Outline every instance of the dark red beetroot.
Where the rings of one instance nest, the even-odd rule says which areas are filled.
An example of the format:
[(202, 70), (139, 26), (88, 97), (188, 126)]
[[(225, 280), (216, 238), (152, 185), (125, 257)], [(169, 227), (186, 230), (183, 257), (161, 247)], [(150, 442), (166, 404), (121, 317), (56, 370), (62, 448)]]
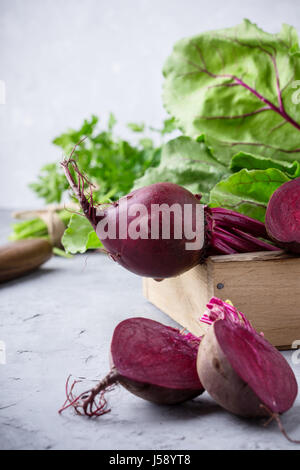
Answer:
[[(80, 203), (84, 213), (97, 233), (108, 253), (116, 261), (127, 269), (139, 275), (152, 278), (161, 279), (179, 275), (200, 263), (209, 255), (241, 253), (252, 251), (274, 250), (278, 249), (260, 238), (268, 239), (264, 224), (238, 213), (220, 208), (204, 208), (204, 224), (202, 219), (200, 230), (204, 234), (202, 245), (196, 249), (187, 249), (186, 244), (194, 241), (186, 239), (184, 227), (184, 217), (179, 218), (174, 217), (174, 213), (170, 212), (170, 237), (166, 240), (162, 235), (162, 214), (158, 220), (159, 229), (157, 239), (153, 237), (152, 225), (153, 219), (151, 209), (153, 204), (170, 208), (176, 203), (183, 215), (187, 204), (191, 207), (192, 220), (191, 229), (195, 232), (197, 224), (196, 212), (200, 205), (199, 198), (180, 186), (172, 183), (157, 183), (137, 190), (109, 205), (97, 207), (93, 204), (92, 186), (80, 172), (74, 159), (70, 159), (62, 163), (68, 181)], [(140, 214), (131, 215), (131, 210), (136, 204), (143, 205), (147, 211), (144, 219), (148, 238), (141, 238), (133, 239), (129, 233), (129, 228), (132, 223), (137, 223), (140, 218)], [(104, 238), (99, 235), (99, 226), (105, 221), (108, 227), (110, 223), (116, 221), (116, 230), (114, 234)], [(124, 235), (120, 236), (119, 225), (119, 214), (125, 214), (127, 221)], [(90, 200), (84, 195), (84, 187), (85, 183), (89, 185), (90, 191)], [(174, 235), (180, 227), (183, 235), (180, 239)], [(77, 183), (75, 182), (72, 171), (77, 174)]]
[[(131, 239), (128, 233), (128, 228), (132, 222), (136, 219), (136, 215), (132, 216), (128, 214), (129, 207), (133, 207), (134, 204), (141, 204), (145, 206), (149, 214), (147, 223), (149, 234), (151, 233), (151, 218), (150, 213), (152, 204), (165, 204), (169, 207), (179, 203), (183, 213), (185, 204), (190, 204), (193, 208), (193, 227), (195, 231), (195, 216), (196, 218), (195, 206), (200, 205), (199, 200), (191, 193), (182, 187), (172, 183), (157, 183), (132, 192), (107, 208), (105, 212), (107, 222), (116, 218), (117, 233), (119, 233), (119, 214), (126, 212), (128, 222), (125, 239), (118, 238), (114, 239), (108, 238), (102, 241), (103, 245), (117, 262), (130, 271), (141, 276), (159, 278), (166, 278), (180, 274), (200, 263), (202, 254), (201, 249), (195, 250), (186, 250), (186, 243), (192, 242), (184, 236), (184, 221), (181, 222), (183, 238), (179, 239), (174, 238), (174, 226), (176, 222), (172, 213), (170, 219), (170, 239), (163, 239), (160, 232), (159, 239), (152, 239), (151, 236), (146, 239)], [(161, 217), (159, 223), (161, 227)]]
[[(161, 216), (159, 220), (159, 239), (152, 239), (150, 235), (147, 239), (132, 239), (128, 233), (129, 224), (137, 219), (137, 215), (130, 215), (130, 209), (136, 204), (143, 204), (147, 210), (149, 215), (147, 225), (151, 234), (151, 205), (164, 203), (170, 207), (175, 203), (179, 203), (183, 212), (185, 203), (193, 206), (193, 225), (195, 229), (196, 206), (200, 204), (199, 200), (191, 193), (180, 186), (170, 183), (157, 183), (133, 192), (110, 205), (105, 205), (100, 216), (101, 205), (98, 210), (86, 198), (83, 192), (84, 179), (73, 160), (63, 163), (68, 180), (77, 197), (86, 216), (97, 233), (97, 226), (105, 218), (107, 224), (116, 222), (116, 236), (104, 239), (99, 237), (110, 256), (121, 265), (132, 272), (141, 276), (157, 278), (165, 278), (178, 275), (200, 263), (203, 255), (201, 250), (186, 250), (185, 243), (193, 241), (185, 239), (184, 232), (184, 220), (181, 221), (183, 237), (179, 239), (174, 238), (174, 216), (171, 212), (170, 223), (170, 239), (163, 239), (161, 232)], [(119, 216), (125, 212), (127, 223), (123, 239), (119, 235)], [(77, 174), (78, 178), (78, 185), (76, 185), (69, 171), (70, 161)]]
[(268, 233), (272, 240), (279, 246), (288, 251), (300, 254), (300, 177), (291, 181), (285, 183), (276, 190), (272, 196), (268, 204), (265, 222)]
[(196, 360), (200, 339), (190, 334), (185, 335), (175, 328), (169, 327), (152, 320), (138, 317), (122, 321), (114, 330), (110, 351), (111, 355), (111, 370), (108, 375), (91, 390), (83, 393), (76, 398), (73, 393), (73, 386), (67, 390), (67, 399), (60, 412), (72, 405), (80, 415), (81, 411), (88, 416), (99, 416), (107, 412), (104, 392), (117, 383), (122, 385), (132, 393), (146, 400), (160, 404), (176, 404), (193, 398), (201, 394), (204, 390), (199, 380), (196, 367)]
[(246, 318), (232, 306), (213, 297), (208, 305), (208, 312), (200, 320), (212, 325), (202, 340), (198, 350), (197, 366), (198, 374), (201, 382), (210, 395), (223, 407), (234, 414), (247, 417), (270, 416), (279, 421), (278, 415), (291, 408), (296, 398), (298, 390), (296, 379), (294, 374), (288, 363), (278, 350), (271, 345), (262, 335), (257, 333)]

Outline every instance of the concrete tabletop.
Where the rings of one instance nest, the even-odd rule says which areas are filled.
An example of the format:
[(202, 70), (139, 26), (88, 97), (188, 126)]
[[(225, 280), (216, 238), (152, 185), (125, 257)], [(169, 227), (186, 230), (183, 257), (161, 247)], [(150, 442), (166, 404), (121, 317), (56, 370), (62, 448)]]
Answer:
[[(142, 294), (141, 279), (122, 268), (103, 255), (94, 253), (68, 259), (54, 257), (36, 272), (25, 277), (0, 285), (0, 340), (5, 341), (7, 358), (6, 365), (0, 365), (0, 449), (155, 449), (159, 450), (214, 449), (300, 449), (286, 441), (273, 422), (265, 429), (260, 421), (241, 419), (232, 415), (218, 407), (207, 393), (182, 405), (174, 406), (158, 406), (137, 398), (121, 387), (117, 387), (108, 397), (111, 412), (95, 420), (78, 416), (70, 409), (60, 416), (57, 412), (64, 401), (64, 385), (68, 374), (93, 378), (100, 378), (108, 372), (109, 366), (108, 354), (111, 337), (116, 324), (129, 316), (144, 316), (170, 325), (174, 324), (168, 317), (146, 301)], [(300, 395), (293, 408), (281, 418), (286, 430), (295, 438), (300, 440)], [(4, 243), (9, 232), (10, 217), (8, 211), (0, 211), (0, 242)], [(292, 364), (300, 384), (300, 364)], [(283, 352), (284, 356), (291, 362), (292, 352)]]

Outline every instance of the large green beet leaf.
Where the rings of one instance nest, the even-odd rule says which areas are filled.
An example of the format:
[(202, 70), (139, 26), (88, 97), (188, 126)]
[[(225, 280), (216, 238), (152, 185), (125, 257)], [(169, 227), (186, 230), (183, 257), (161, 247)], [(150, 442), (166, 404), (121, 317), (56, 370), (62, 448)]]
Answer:
[(242, 24), (232, 28), (204, 33), (192, 38), (179, 41), (165, 65), (164, 103), (171, 115), (175, 117), (181, 128), (186, 134), (194, 138), (204, 133), (227, 146), (231, 156), (241, 151), (288, 161), (300, 160), (300, 105), (295, 98), (297, 80), (300, 76), (300, 56), (297, 33), (293, 27), (284, 24), (279, 34), (266, 33), (246, 19)]

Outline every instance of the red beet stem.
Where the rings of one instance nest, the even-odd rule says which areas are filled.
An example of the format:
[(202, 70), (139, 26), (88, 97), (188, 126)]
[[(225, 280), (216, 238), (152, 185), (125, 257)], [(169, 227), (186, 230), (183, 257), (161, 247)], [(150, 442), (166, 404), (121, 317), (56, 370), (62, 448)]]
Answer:
[(235, 254), (239, 252), (230, 246), (216, 234), (216, 236), (212, 236), (210, 243), (209, 256), (212, 256), (222, 254), (222, 255)]
[(268, 235), (264, 224), (261, 222), (239, 213), (223, 208), (218, 207), (216, 208), (209, 208), (210, 213), (211, 212), (213, 220), (217, 225), (226, 228), (237, 227), (240, 229), (257, 237), (260, 237), (269, 240), (269, 235)]
[(216, 297), (212, 297), (209, 302), (206, 306), (207, 310), (204, 314), (199, 320), (207, 324), (211, 324), (218, 320), (222, 320), (227, 319), (233, 323), (238, 324), (243, 326), (250, 331), (255, 332), (255, 331), (250, 322), (243, 313), (238, 311), (234, 306), (227, 302), (224, 302), (220, 299)]
[(268, 249), (269, 244), (264, 243), (265, 248), (262, 248), (259, 243), (256, 243), (258, 240), (253, 237), (249, 240), (245, 237), (241, 237), (241, 231), (237, 231), (237, 235), (219, 227), (216, 227), (214, 233), (215, 231), (216, 236), (230, 247), (240, 253), (247, 252), (252, 252), (261, 251), (264, 249)]
[(256, 238), (252, 235), (248, 233), (242, 232), (244, 231), (237, 229), (239, 228), (232, 228), (231, 230), (240, 237), (245, 240), (246, 240), (256, 246), (252, 251), (277, 251), (280, 249), (279, 248), (275, 246), (260, 239)]

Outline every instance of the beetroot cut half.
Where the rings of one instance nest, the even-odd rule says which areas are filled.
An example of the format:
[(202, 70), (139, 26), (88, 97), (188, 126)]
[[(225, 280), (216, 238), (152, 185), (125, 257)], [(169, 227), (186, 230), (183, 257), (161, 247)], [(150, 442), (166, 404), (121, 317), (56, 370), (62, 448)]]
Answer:
[(265, 221), (267, 231), (271, 239), (279, 246), (285, 250), (298, 254), (300, 254), (300, 177), (291, 181), (285, 183), (274, 192), (268, 204)]
[(200, 339), (189, 333), (185, 335), (177, 329), (163, 325), (158, 322), (145, 318), (138, 317), (125, 320), (118, 324), (114, 331), (111, 343), (110, 352), (111, 371), (92, 389), (75, 396), (74, 387), (80, 381), (74, 381), (71, 386), (69, 377), (66, 386), (66, 400), (59, 413), (70, 407), (75, 408), (76, 412), (90, 417), (99, 416), (108, 412), (105, 393), (113, 388), (115, 384), (120, 384), (132, 393), (146, 400), (159, 404), (176, 404), (196, 397), (204, 391), (197, 374), (196, 361)]
[(295, 401), (298, 390), (297, 382), (294, 373), (286, 360), (279, 351), (266, 340), (262, 333), (258, 334), (244, 315), (231, 305), (217, 298), (212, 298), (207, 306), (207, 311), (200, 320), (211, 325), (201, 342), (198, 353), (197, 364), (198, 373), (201, 383), (218, 404), (232, 413), (246, 417), (269, 417), (270, 421), (275, 419), (286, 438), (292, 442), (300, 443), (300, 441), (293, 441), (286, 433), (279, 418), (280, 414), (290, 409)]

